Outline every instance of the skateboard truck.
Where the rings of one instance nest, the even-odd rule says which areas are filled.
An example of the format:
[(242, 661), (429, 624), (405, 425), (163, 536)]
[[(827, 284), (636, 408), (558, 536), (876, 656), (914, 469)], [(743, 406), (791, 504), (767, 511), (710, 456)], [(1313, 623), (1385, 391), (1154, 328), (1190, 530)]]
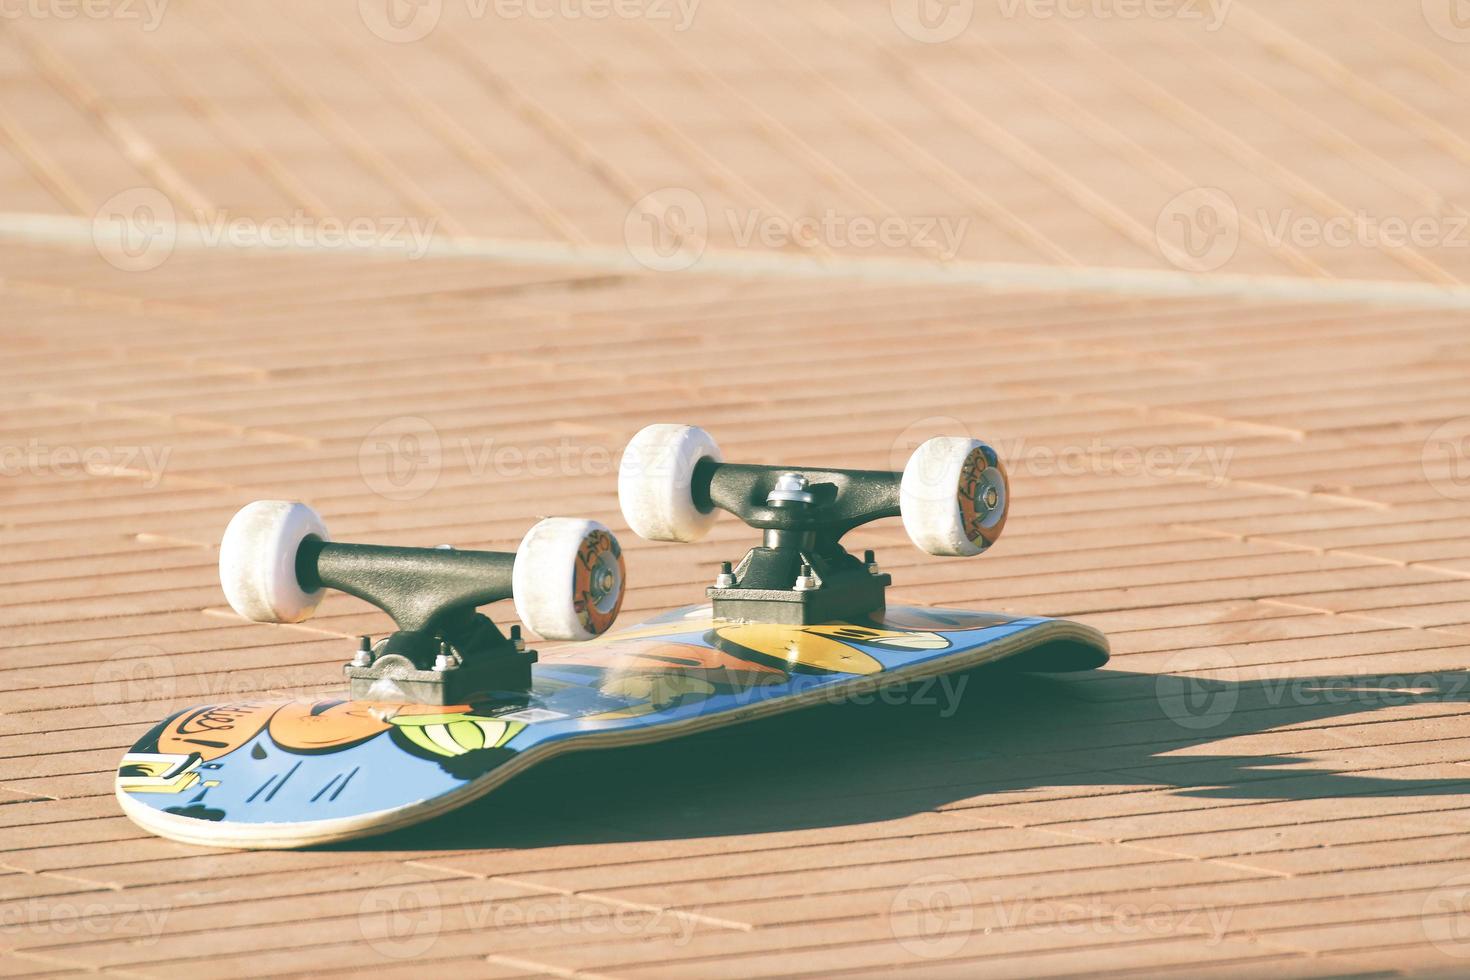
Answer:
[(803, 625), (863, 617), (885, 606), (885, 590), (892, 580), (867, 558), (859, 561), (842, 547), (840, 539), (849, 529), (876, 519), (898, 515), (899, 475), (872, 471), (814, 469), (713, 462), (706, 457), (696, 468), (692, 485), (697, 507), (724, 509), (763, 533), (763, 541), (729, 571), (723, 563), (715, 585), (707, 589), (717, 618)]
[[(359, 597), (388, 612), (399, 628), (374, 643), (365, 635), (353, 660), (344, 667), (352, 699), (443, 705), (460, 704), (476, 694), (525, 691), (530, 687), (531, 667), (538, 655), (520, 640), (518, 627), (507, 637), (477, 607), (512, 597), (513, 553), (389, 547), (308, 540), (299, 549), (296, 568), (297, 579), (309, 590), (325, 586)], [(379, 697), (374, 692), (392, 692), (392, 698)]]
[(520, 626), (512, 626), (507, 636), (477, 607), (512, 598), (522, 621), (548, 640), (587, 640), (611, 627), (621, 601), (624, 576), (621, 551), (611, 532), (597, 522), (551, 517), (532, 527), (515, 553), (351, 544), (331, 541), (319, 516), (303, 503), (261, 500), (243, 508), (231, 521), (221, 546), (221, 582), (232, 607), (244, 617), (261, 622), (301, 622), (311, 615), (328, 588), (354, 595), (389, 613), (399, 629), (375, 641), (364, 635), (355, 656), (344, 667), (353, 700), (452, 706), (491, 696), (512, 698), (529, 690), (536, 653), (522, 641)]
[(808, 625), (867, 618), (884, 610), (886, 589), (893, 579), (879, 568), (870, 550), (860, 560), (843, 549), (840, 538), (855, 527), (886, 517), (902, 517), (912, 541), (924, 551), (938, 555), (977, 555), (999, 537), (1009, 505), (1005, 471), (994, 449), (979, 440), (941, 436), (921, 444), (901, 472), (725, 463), (711, 436), (694, 426), (652, 425), (639, 432), (629, 444), (620, 467), (619, 494), (625, 518), (636, 533), (655, 540), (697, 541), (710, 529), (717, 510), (725, 510), (763, 533), (763, 541), (734, 566), (725, 561), (708, 592), (716, 618), (794, 625)]

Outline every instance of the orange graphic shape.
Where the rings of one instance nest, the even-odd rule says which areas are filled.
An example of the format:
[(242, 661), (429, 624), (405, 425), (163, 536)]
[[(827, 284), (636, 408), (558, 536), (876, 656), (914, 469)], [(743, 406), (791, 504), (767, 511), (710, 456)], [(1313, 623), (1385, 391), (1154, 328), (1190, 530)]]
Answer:
[(270, 720), (269, 731), (272, 740), (280, 747), (291, 751), (311, 753), (333, 750), (360, 742), (389, 729), (395, 715), (435, 715), (462, 714), (470, 710), (468, 705), (438, 706), (352, 701), (321, 700), (317, 701), (295, 701), (282, 705)]
[(173, 755), (187, 755), (195, 752), (206, 762), (227, 754), (250, 740), (265, 726), (282, 702), (236, 702), (203, 706), (189, 710), (169, 722), (158, 738), (158, 753)]

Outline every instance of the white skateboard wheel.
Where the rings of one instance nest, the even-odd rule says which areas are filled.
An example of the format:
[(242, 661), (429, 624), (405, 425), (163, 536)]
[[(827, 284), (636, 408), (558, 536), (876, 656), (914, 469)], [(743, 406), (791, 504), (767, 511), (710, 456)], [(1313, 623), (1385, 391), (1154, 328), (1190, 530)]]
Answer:
[(900, 509), (904, 527), (916, 547), (930, 554), (945, 556), (970, 556), (982, 553), (999, 537), (1007, 517), (1009, 497), (1007, 476), (995, 450), (983, 441), (959, 437), (934, 437), (917, 447), (904, 468), (900, 491)]
[(325, 589), (307, 592), (300, 585), (296, 571), (297, 555), (301, 544), (308, 538), (330, 540), (326, 527), (317, 513), (305, 504), (287, 501), (254, 501), (238, 511), (228, 524), (220, 546), (219, 568), (221, 584), (231, 607), (240, 615), (252, 621), (270, 623), (296, 623), (309, 618), (323, 597)]
[(630, 528), (641, 537), (651, 540), (692, 542), (700, 540), (709, 532), (717, 516), (715, 508), (703, 512), (694, 501), (691, 487), (695, 468), (702, 459), (723, 460), (720, 449), (711, 436), (693, 425), (655, 424), (646, 427), (636, 434), (626, 448), (620, 465), (618, 487), (621, 510)]
[(546, 518), (531, 528), (518, 547), (512, 573), (513, 601), (522, 624), (547, 640), (588, 640), (606, 631), (615, 621), (622, 601), (625, 573), (620, 546), (608, 528), (596, 521), (566, 518)]

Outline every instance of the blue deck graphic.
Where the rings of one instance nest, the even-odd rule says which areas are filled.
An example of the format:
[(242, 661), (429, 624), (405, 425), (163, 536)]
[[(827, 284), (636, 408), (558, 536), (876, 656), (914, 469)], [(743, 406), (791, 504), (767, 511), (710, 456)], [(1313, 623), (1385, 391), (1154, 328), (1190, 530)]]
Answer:
[[(811, 626), (780, 626), (711, 620), (708, 605), (683, 608), (591, 642), (548, 651), (534, 669), (534, 687), (526, 698), (448, 707), (327, 700), (216, 703), (187, 709), (161, 722), (122, 759), (117, 776), (118, 792), (134, 805), (218, 825), (301, 824), (390, 813), (454, 793), (485, 778), (526, 750), (564, 740), (631, 732), (703, 719), (732, 721), (765, 702), (809, 696), (816, 689), (839, 695), (844, 686), (904, 681), (906, 675), (945, 672), (935, 661), (953, 660), (958, 670), (1004, 656), (1022, 670), (1077, 670), (1100, 666), (1108, 657), (1101, 639), (1050, 643), (1057, 621), (913, 607), (893, 607), (872, 621)], [(1015, 642), (1030, 632), (1035, 643)]]

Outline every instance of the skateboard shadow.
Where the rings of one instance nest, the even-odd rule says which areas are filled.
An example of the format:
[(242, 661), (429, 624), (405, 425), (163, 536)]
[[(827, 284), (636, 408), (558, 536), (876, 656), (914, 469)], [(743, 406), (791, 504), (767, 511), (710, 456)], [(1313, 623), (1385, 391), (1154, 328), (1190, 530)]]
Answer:
[[(1470, 697), (1470, 672), (1450, 671), (1414, 675), (1332, 676), (1242, 683), (1108, 669), (1077, 675), (1017, 674), (1001, 665), (889, 692), (648, 746), (575, 752), (545, 761), (474, 804), (413, 829), (338, 846), (355, 850), (494, 849), (676, 839), (856, 825), (954, 806), (983, 818), (990, 807), (1156, 787), (1187, 797), (1268, 801), (1355, 797), (1445, 795), (1470, 793), (1470, 769), (1463, 778), (1417, 777), (1412, 767), (1440, 761), (1429, 741), (1407, 743), (1402, 751), (1353, 748), (1377, 738), (1348, 728), (1407, 716), (1392, 709), (1409, 706), (1415, 717), (1459, 714)], [(1418, 738), (1433, 739), (1431, 717)]]

